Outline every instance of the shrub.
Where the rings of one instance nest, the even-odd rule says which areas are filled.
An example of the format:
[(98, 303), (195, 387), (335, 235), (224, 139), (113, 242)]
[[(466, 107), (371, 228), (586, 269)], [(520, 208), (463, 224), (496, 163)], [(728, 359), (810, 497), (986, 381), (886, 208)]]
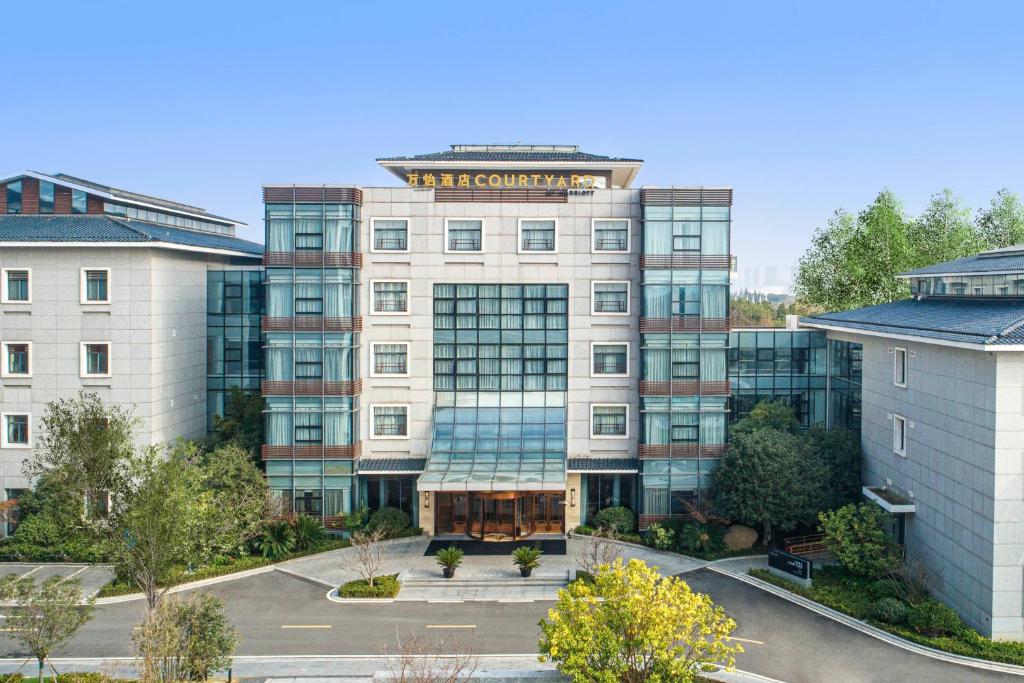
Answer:
[(907, 619), (910, 608), (904, 603), (893, 597), (884, 597), (880, 599), (869, 608), (867, 616), (871, 619), (888, 624), (898, 625), (904, 623)]
[(670, 528), (666, 528), (657, 523), (654, 523), (648, 526), (647, 539), (650, 545), (656, 549), (665, 551), (672, 550), (676, 542), (674, 530)]
[(902, 588), (899, 581), (892, 579), (881, 579), (871, 582), (868, 586), (868, 591), (872, 597), (878, 600), (885, 598), (899, 598), (902, 593)]
[(365, 527), (372, 532), (378, 528), (385, 528), (385, 538), (396, 538), (403, 534), (407, 529), (411, 527), (411, 517), (405, 512), (398, 508), (392, 507), (385, 507), (375, 512), (370, 516), (369, 521)]
[(854, 575), (879, 578), (898, 573), (902, 562), (898, 548), (885, 531), (889, 518), (889, 514), (870, 502), (857, 505), (848, 505), (819, 515), (819, 530), (823, 535), (823, 541), (827, 548), (846, 569)]
[(458, 567), (462, 564), (464, 553), (461, 549), (455, 546), (450, 547), (438, 550), (436, 554), (436, 561), (442, 567), (454, 569)]
[(710, 523), (690, 522), (683, 527), (679, 536), (679, 543), (688, 550), (704, 553), (711, 553), (718, 552), (725, 548), (723, 528), (718, 525)]
[(322, 544), (325, 537), (325, 530), (320, 520), (315, 518), (304, 515), (299, 515), (293, 522), (292, 527), (294, 539), (294, 548), (297, 550), (306, 550), (317, 547)]
[(20, 544), (49, 547), (58, 545), (65, 541), (68, 532), (56, 517), (44, 513), (30, 516), (23, 521), (17, 528), (13, 537), (15, 541)]
[(599, 529), (612, 529), (617, 533), (622, 534), (632, 532), (635, 528), (635, 517), (633, 513), (629, 508), (623, 507), (611, 507), (600, 510), (594, 517), (594, 524)]
[(262, 535), (257, 542), (260, 552), (268, 559), (275, 561), (284, 557), (294, 548), (295, 538), (293, 528), (285, 521), (268, 522), (265, 527)]
[(359, 579), (346, 583), (339, 587), (339, 596), (343, 598), (392, 598), (396, 596), (401, 588), (397, 579), (397, 575), (375, 576), (373, 587), (364, 579)]
[(513, 563), (521, 568), (525, 570), (531, 570), (540, 566), (541, 550), (533, 546), (520, 546), (513, 551), (512, 555)]
[(24, 679), (23, 674), (19, 673), (0, 674), (0, 683), (21, 683)]
[(911, 608), (907, 616), (907, 622), (910, 627), (919, 633), (930, 635), (946, 635), (956, 633), (964, 627), (957, 613), (949, 607), (934, 599), (927, 599)]

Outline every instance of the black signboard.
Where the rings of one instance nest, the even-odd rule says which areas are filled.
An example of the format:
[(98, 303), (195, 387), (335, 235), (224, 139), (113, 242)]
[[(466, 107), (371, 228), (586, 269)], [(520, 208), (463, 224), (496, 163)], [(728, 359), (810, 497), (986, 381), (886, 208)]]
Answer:
[(769, 552), (769, 566), (774, 569), (781, 571), (804, 580), (811, 580), (812, 565), (811, 561), (781, 550), (771, 549)]

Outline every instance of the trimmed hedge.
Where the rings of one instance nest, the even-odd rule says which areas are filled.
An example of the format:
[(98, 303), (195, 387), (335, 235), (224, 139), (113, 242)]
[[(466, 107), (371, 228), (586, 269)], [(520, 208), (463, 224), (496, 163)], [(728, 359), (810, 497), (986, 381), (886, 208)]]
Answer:
[(400, 587), (396, 574), (375, 577), (372, 588), (364, 579), (354, 580), (341, 585), (338, 590), (339, 597), (344, 598), (394, 598), (399, 593)]
[(942, 636), (923, 634), (905, 626), (889, 624), (873, 619), (867, 612), (876, 603), (867, 587), (873, 582), (862, 577), (855, 577), (839, 567), (826, 567), (815, 573), (812, 586), (807, 589), (774, 575), (764, 569), (751, 569), (749, 575), (859, 619), (865, 620), (877, 627), (912, 642), (954, 654), (1016, 665), (1024, 665), (1024, 642), (1010, 641), (994, 641), (984, 637), (965, 625), (952, 635)]
[(868, 609), (868, 618), (876, 621), (889, 624), (898, 625), (905, 623), (910, 609), (906, 604), (895, 598), (891, 597), (883, 597)]
[(928, 599), (912, 607), (907, 615), (907, 624), (917, 632), (929, 635), (948, 635), (956, 633), (964, 628), (963, 624), (957, 613), (949, 607), (933, 599)]
[(636, 528), (636, 519), (634, 513), (628, 508), (622, 506), (605, 508), (597, 512), (594, 516), (594, 525), (599, 529), (612, 529), (619, 534), (623, 534), (632, 533)]
[[(211, 565), (189, 572), (186, 567), (178, 566), (173, 569), (166, 581), (161, 583), (161, 588), (205, 579), (219, 577), (276, 563), (259, 555), (248, 555), (220, 564)], [(349, 547), (351, 543), (346, 539), (329, 538), (322, 542), (318, 547), (290, 553), (279, 561), (281, 562), (323, 552)], [(117, 578), (101, 588), (96, 597), (111, 597), (141, 592), (136, 584), (127, 580)]]

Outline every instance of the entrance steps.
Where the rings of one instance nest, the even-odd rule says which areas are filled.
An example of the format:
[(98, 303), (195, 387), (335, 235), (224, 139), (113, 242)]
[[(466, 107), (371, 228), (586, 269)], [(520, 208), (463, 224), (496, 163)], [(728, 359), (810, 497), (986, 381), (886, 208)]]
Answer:
[(398, 576), (402, 588), (396, 600), (445, 601), (516, 601), (555, 600), (559, 589), (564, 588), (570, 581), (569, 571), (557, 572), (535, 572), (529, 577), (524, 577), (507, 570), (500, 572), (467, 572), (460, 576), (458, 569), (452, 579), (445, 579), (439, 569), (432, 573), (406, 571)]

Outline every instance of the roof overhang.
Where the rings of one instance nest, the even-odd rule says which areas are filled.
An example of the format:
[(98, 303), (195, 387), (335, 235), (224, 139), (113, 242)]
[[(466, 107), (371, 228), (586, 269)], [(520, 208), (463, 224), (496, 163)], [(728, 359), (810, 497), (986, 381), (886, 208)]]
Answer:
[(514, 170), (518, 171), (571, 170), (598, 172), (605, 171), (611, 172), (611, 188), (627, 188), (632, 184), (642, 165), (642, 161), (536, 161), (532, 160), (514, 161), (499, 161), (467, 160), (463, 161), (437, 160), (420, 161), (414, 160), (377, 160), (380, 165), (404, 182), (410, 172), (426, 170), (490, 170), (501, 171)]
[(102, 198), (165, 213), (180, 215), (212, 223), (222, 224), (227, 227), (236, 226), (246, 226), (247, 224), (241, 221), (215, 216), (199, 211), (190, 211), (185, 208), (173, 208), (152, 203), (103, 190), (93, 186), (84, 185), (65, 179), (33, 171), (23, 171), (23, 172), (0, 178), (0, 185), (24, 177), (29, 177), (39, 180), (49, 182), (76, 190), (82, 191)]
[(910, 334), (865, 329), (845, 326), (840, 323), (827, 323), (815, 322), (800, 320), (800, 326), (829, 331), (835, 331), (849, 334), (915, 342), (983, 352), (1024, 352), (1024, 344), (992, 344), (960, 342)]
[(915, 504), (911, 501), (895, 494), (884, 487), (878, 486), (864, 486), (861, 493), (869, 500), (873, 502), (891, 514), (913, 514), (916, 510)]
[(114, 248), (155, 248), (245, 258), (262, 261), (262, 254), (256, 254), (227, 249), (193, 246), (153, 240), (125, 242), (111, 241), (43, 241), (0, 241), (0, 247), (5, 248), (101, 248), (105, 249)]

